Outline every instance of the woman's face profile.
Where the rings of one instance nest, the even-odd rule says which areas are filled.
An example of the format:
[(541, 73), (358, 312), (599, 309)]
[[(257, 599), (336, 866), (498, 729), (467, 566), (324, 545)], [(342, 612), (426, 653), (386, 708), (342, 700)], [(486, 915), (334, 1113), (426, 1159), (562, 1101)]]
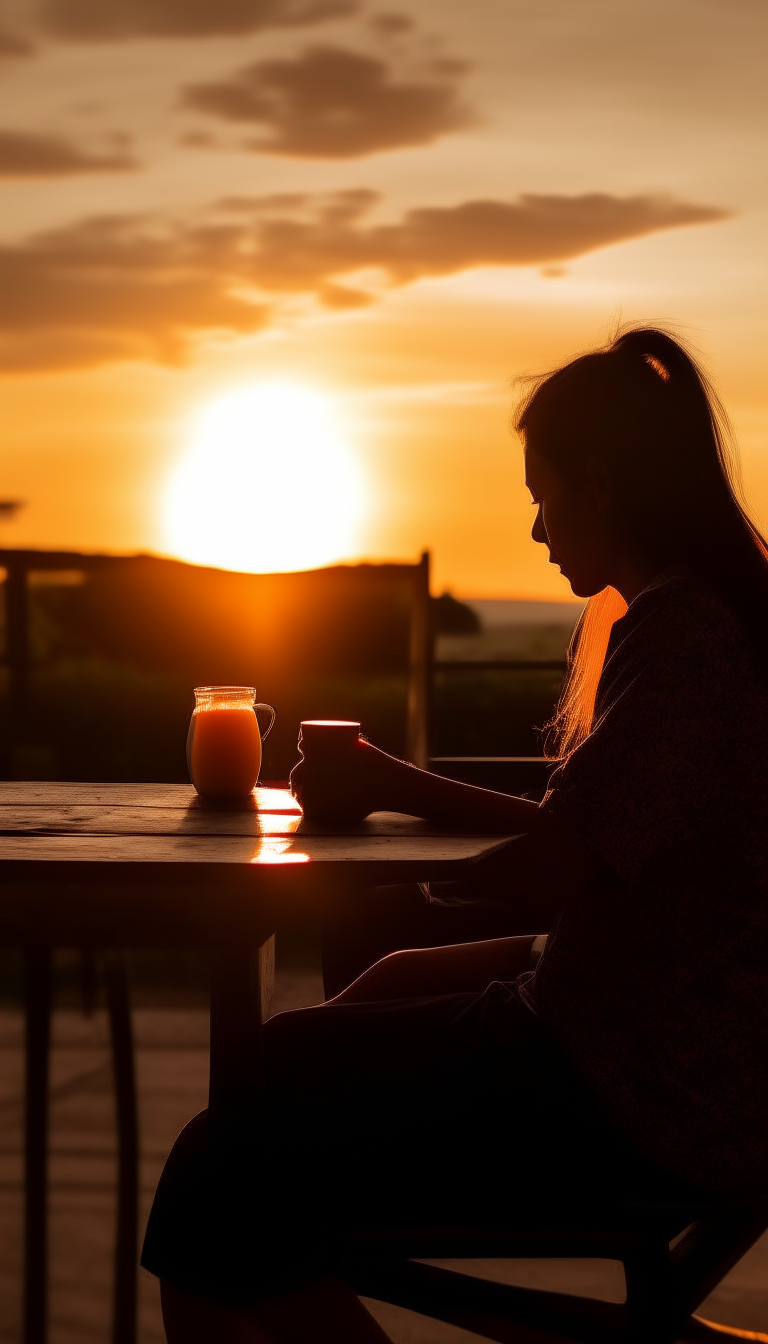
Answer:
[(534, 541), (548, 546), (550, 563), (556, 565), (569, 583), (575, 596), (587, 598), (600, 591), (615, 580), (611, 574), (614, 548), (611, 542), (609, 501), (605, 489), (594, 472), (587, 472), (582, 482), (574, 483), (563, 475), (555, 465), (528, 440), (525, 451), (526, 483), (537, 511), (531, 534)]

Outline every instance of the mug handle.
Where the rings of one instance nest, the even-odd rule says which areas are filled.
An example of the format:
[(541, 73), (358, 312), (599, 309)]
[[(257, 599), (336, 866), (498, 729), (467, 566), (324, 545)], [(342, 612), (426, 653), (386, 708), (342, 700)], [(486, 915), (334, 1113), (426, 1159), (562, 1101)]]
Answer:
[(266, 703), (256, 703), (254, 706), (258, 724), (258, 711), (263, 710), (268, 711), (271, 716), (267, 729), (263, 731), (259, 723), (259, 729), (262, 742), (264, 742), (273, 728), (276, 717), (276, 711), (274, 707)]

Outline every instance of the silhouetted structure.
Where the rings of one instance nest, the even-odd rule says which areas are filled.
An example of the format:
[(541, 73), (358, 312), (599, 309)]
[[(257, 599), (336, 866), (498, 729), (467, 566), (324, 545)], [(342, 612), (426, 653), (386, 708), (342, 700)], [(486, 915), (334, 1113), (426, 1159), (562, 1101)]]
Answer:
[[(121, 780), (186, 780), (184, 744), (195, 684), (254, 684), (260, 697), (278, 706), (277, 725), (267, 745), (262, 773), (265, 779), (285, 779), (294, 761), (299, 720), (312, 717), (355, 717), (382, 746), (425, 767), (434, 752), (437, 770), (454, 772), (453, 756), (501, 754), (490, 767), (494, 784), (505, 786), (499, 771), (509, 755), (529, 755), (537, 749), (531, 726), (548, 718), (564, 665), (561, 661), (434, 662), (433, 633), (475, 633), (479, 624), (473, 610), (447, 595), (430, 600), (428, 555), (417, 564), (349, 565), (298, 573), (260, 574), (233, 573), (150, 556), (121, 557), (9, 549), (0, 551), (0, 564), (5, 567), (6, 662), (9, 668), (7, 743), (0, 774), (22, 777)], [(439, 694), (439, 713), (433, 713), (433, 686)], [(522, 673), (510, 684), (509, 672)]]

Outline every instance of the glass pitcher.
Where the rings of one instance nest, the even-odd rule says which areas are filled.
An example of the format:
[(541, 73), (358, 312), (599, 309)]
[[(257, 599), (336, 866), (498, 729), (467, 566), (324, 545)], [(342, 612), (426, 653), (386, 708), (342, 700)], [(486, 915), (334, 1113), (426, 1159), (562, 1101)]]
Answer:
[[(256, 703), (256, 688), (247, 686), (203, 686), (194, 688), (195, 703), (190, 723), (187, 741), (187, 760), (190, 777), (195, 788), (202, 797), (219, 800), (238, 800), (250, 795), (258, 779), (262, 757), (262, 743), (273, 726), (276, 712), (271, 705)], [(269, 712), (270, 720), (265, 731), (261, 733), (257, 715), (258, 710)]]

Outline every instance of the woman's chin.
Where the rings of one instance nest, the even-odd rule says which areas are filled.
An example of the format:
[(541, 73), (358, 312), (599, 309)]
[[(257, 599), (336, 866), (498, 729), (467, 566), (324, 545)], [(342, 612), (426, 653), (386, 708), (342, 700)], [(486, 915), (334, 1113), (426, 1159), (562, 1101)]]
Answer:
[(568, 579), (572, 594), (577, 598), (583, 601), (587, 600), (604, 590), (607, 584), (586, 583)]
[(586, 599), (594, 595), (595, 590), (594, 586), (569, 576), (561, 568), (560, 572), (568, 584), (573, 595), (580, 599)]
[(588, 584), (583, 580), (571, 577), (557, 560), (550, 557), (550, 563), (557, 567), (560, 574), (568, 584), (574, 596), (584, 599), (592, 596), (596, 589)]

